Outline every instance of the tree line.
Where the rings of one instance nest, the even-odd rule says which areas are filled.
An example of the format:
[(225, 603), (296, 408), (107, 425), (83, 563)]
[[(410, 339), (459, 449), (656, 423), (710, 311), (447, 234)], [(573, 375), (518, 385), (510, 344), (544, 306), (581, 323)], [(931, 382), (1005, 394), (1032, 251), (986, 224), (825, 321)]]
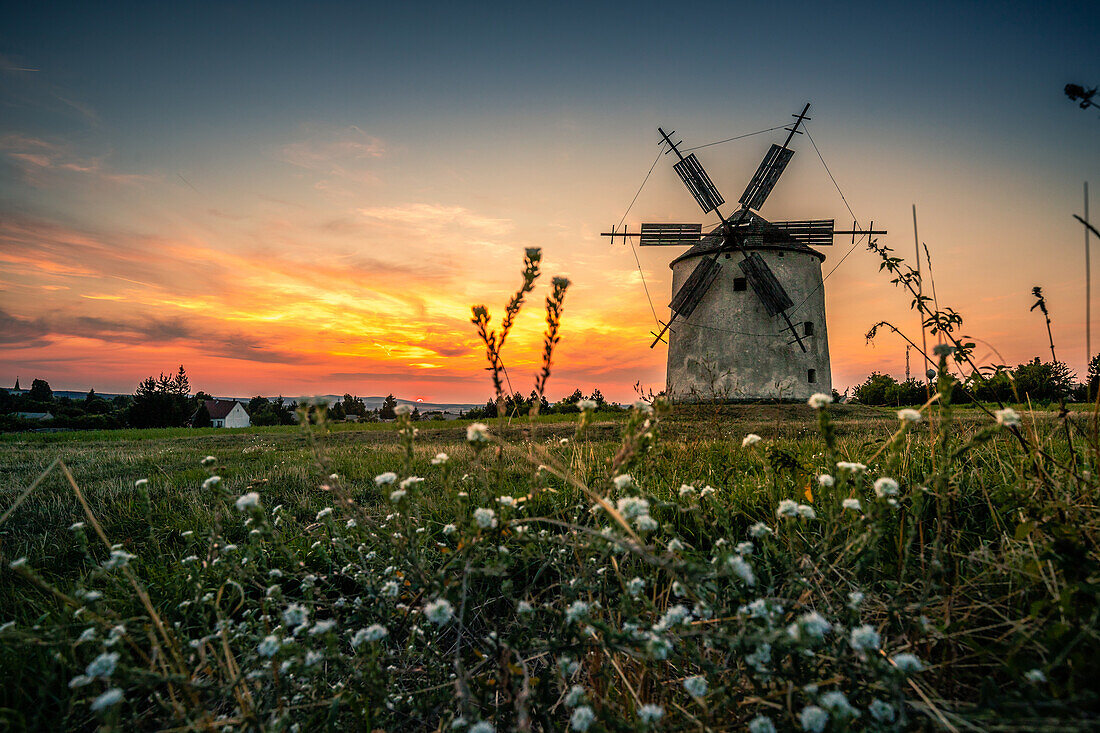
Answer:
[[(1058, 361), (1044, 362), (1038, 357), (1014, 367), (999, 365), (983, 368), (981, 375), (972, 373), (964, 378), (954, 377), (966, 390), (955, 390), (953, 402), (964, 403), (973, 400), (984, 402), (1000, 401), (1005, 403), (1028, 402), (1045, 405), (1062, 400), (1078, 402), (1091, 402), (1095, 400), (1100, 383), (1100, 353), (1090, 360), (1087, 376), (1084, 382), (1078, 382), (1076, 375), (1065, 363)], [(883, 406), (907, 406), (924, 404), (928, 397), (926, 382), (911, 378), (900, 382), (888, 374), (874, 372), (864, 381), (852, 390), (851, 401), (859, 404)]]

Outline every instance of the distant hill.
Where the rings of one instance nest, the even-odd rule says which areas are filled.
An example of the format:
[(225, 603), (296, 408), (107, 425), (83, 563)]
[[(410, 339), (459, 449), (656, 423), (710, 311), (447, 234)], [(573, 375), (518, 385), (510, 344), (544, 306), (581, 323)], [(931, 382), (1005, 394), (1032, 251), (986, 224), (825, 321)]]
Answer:
[[(457, 414), (479, 406), (484, 403), (437, 403), (421, 402), (400, 398), (395, 398), (398, 404), (407, 404), (419, 409), (421, 413), (437, 411), (449, 414)], [(75, 400), (83, 400), (87, 395), (87, 391), (63, 390), (54, 390), (53, 395), (58, 398), (65, 397)], [(385, 396), (371, 396), (362, 398), (365, 405), (368, 409), (375, 410), (379, 409), (385, 401)], [(330, 405), (342, 399), (342, 395), (329, 395), (316, 396)], [(307, 401), (315, 397), (284, 397), (285, 403)], [(97, 396), (109, 400), (121, 395), (113, 393), (104, 393), (96, 392)], [(221, 397), (221, 399), (235, 399), (247, 405), (251, 397)], [(12, 394), (23, 394), (29, 391), (24, 389), (17, 392), (9, 387), (8, 392)]]

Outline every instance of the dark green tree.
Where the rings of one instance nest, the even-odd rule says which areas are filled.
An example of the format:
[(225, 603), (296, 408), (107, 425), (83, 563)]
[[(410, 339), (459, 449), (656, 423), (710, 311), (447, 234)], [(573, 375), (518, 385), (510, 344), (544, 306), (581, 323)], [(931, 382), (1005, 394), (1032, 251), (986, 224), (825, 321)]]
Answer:
[(212, 421), (210, 414), (206, 407), (205, 402), (201, 402), (192, 419), (191, 426), (195, 428), (211, 427)]
[(32, 401), (48, 403), (53, 401), (53, 392), (48, 382), (37, 378), (32, 381), (32, 385), (28, 396)]
[(384, 400), (382, 407), (380, 408), (379, 415), (380, 419), (387, 420), (392, 420), (396, 418), (395, 409), (397, 405), (397, 402), (393, 394), (389, 394)]

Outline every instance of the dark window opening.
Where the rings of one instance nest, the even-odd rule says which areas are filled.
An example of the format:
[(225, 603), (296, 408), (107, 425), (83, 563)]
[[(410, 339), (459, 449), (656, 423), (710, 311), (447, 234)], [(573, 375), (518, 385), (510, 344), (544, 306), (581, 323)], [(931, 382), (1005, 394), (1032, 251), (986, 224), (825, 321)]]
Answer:
[(814, 336), (814, 326), (813, 322), (804, 322), (804, 336)]
[(747, 288), (747, 282), (746, 278), (742, 277), (734, 277), (734, 291), (745, 291)]
[(782, 251), (778, 251), (777, 253), (777, 257), (782, 258), (784, 257), (785, 253)]
[(808, 383), (816, 383), (816, 369), (808, 369), (807, 376)]
[(731, 254), (729, 253), (727, 253), (724, 255), (725, 259), (729, 259), (731, 258)]

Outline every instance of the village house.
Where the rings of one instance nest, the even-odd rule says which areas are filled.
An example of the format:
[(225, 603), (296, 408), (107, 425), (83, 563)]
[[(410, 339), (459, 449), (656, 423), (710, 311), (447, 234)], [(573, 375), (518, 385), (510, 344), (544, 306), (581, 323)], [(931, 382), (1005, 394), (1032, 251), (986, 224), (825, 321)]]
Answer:
[[(211, 420), (211, 426), (216, 428), (225, 427), (230, 428), (251, 427), (250, 416), (241, 402), (233, 400), (214, 399), (203, 401)], [(192, 424), (199, 413), (192, 416)]]

